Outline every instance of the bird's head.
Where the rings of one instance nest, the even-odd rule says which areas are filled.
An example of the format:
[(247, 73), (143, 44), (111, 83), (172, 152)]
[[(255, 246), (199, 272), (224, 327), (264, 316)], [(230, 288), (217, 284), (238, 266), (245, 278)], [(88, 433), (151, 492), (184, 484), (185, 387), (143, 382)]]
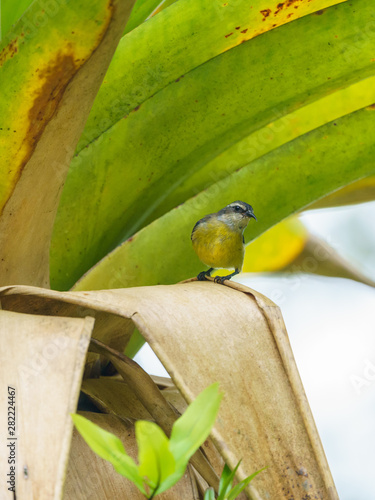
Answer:
[(242, 201), (236, 201), (231, 203), (222, 209), (217, 213), (219, 219), (232, 227), (233, 229), (243, 231), (248, 224), (250, 219), (253, 218), (257, 220), (254, 214), (252, 206)]

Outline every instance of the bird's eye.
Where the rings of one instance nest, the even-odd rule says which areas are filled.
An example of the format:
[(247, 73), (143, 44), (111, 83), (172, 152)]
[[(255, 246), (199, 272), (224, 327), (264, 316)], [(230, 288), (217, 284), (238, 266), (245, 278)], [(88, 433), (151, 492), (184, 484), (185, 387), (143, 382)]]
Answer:
[(242, 211), (241, 207), (237, 205), (237, 206), (234, 207), (234, 210), (237, 212), (241, 212)]

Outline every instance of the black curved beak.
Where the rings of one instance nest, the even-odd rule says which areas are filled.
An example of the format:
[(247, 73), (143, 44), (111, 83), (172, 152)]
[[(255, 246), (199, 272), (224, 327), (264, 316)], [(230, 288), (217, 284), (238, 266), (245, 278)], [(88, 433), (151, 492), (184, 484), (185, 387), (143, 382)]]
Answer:
[(253, 218), (257, 221), (257, 219), (253, 212), (249, 210), (246, 212), (246, 213), (248, 217)]

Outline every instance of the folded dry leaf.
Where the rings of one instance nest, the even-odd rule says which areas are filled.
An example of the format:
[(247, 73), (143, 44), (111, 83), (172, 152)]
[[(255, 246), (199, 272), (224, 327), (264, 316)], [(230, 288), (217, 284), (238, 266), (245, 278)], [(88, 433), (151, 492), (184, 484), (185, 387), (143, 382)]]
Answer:
[[(201, 391), (217, 380), (224, 395), (212, 436), (217, 448), (229, 466), (233, 467), (243, 459), (236, 478), (241, 480), (258, 469), (268, 466), (267, 470), (258, 476), (246, 490), (251, 499), (277, 499), (302, 498), (307, 495), (332, 500), (338, 499), (337, 494), (294, 359), (283, 320), (279, 308), (264, 296), (239, 284), (229, 282), (226, 286), (192, 280), (178, 285), (143, 287), (125, 289), (64, 293), (29, 287), (6, 287), (0, 290), (0, 300), (4, 309), (33, 313), (44, 309), (44, 313), (59, 314), (60, 310), (67, 312), (66, 304), (89, 311), (98, 310), (134, 323), (158, 356), (187, 402), (191, 402)], [(103, 329), (95, 335), (99, 342), (104, 334), (110, 339), (110, 333)], [(162, 421), (163, 410), (158, 410)], [(147, 410), (155, 403), (152, 399)]]
[[(10, 445), (14, 442), (16, 493), (18, 499), (57, 500), (61, 498), (73, 426), (70, 413), (75, 412), (79, 393), (85, 359), (93, 325), (93, 319), (67, 318), (21, 314), (2, 310), (0, 314), (0, 348), (3, 356), (0, 365), (0, 378), (2, 385), (0, 396), (0, 405), (1, 411), (0, 424), (1, 442)], [(7, 427), (5, 409), (9, 407), (7, 386), (15, 388), (14, 403), (16, 418), (15, 431)], [(0, 455), (0, 468), (3, 479), (12, 472), (8, 461), (10, 450), (5, 454), (5, 447)], [(0, 498), (11, 498), (11, 493), (7, 490), (11, 485), (4, 480), (0, 483)]]

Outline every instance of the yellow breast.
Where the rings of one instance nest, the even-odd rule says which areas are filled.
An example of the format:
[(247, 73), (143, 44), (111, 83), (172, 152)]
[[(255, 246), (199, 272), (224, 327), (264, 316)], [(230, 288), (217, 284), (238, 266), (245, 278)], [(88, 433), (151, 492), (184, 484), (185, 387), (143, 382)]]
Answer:
[(244, 255), (243, 234), (239, 231), (235, 231), (226, 224), (217, 220), (209, 220), (203, 222), (197, 226), (192, 235), (193, 248), (202, 262), (212, 268), (233, 268), (241, 270), (243, 263)]

